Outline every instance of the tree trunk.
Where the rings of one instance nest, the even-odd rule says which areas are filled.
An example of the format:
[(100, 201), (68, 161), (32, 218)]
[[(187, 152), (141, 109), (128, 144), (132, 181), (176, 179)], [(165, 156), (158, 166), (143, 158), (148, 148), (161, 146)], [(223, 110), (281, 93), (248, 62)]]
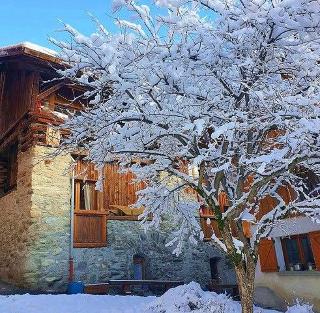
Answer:
[(255, 272), (256, 266), (256, 262), (255, 251), (251, 249), (243, 232), (242, 225), (238, 228), (238, 234), (244, 246), (243, 245), (242, 255), (239, 255), (235, 247), (234, 239), (232, 235), (232, 225), (229, 219), (229, 224), (224, 226), (221, 230), (226, 248), (229, 255), (234, 265), (235, 271), (237, 278), (238, 285), (240, 298), (242, 307), (242, 313), (253, 313), (254, 293)]
[(241, 292), (241, 299), (242, 313), (253, 313), (253, 298), (254, 290), (249, 289), (245, 288), (242, 289), (246, 289)]
[(241, 303), (242, 309), (242, 313), (253, 313), (254, 295), (254, 288), (255, 268), (248, 268), (245, 270), (242, 265), (238, 265), (235, 269), (237, 277), (237, 280), (239, 288), (239, 292)]

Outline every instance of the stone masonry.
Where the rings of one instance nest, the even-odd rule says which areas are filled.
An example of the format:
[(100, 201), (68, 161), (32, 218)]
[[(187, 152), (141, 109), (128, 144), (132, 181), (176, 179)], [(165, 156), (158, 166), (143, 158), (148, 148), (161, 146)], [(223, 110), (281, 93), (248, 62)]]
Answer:
[[(31, 290), (65, 292), (68, 281), (68, 268), (70, 237), (70, 215), (71, 183), (70, 176), (67, 169), (71, 162), (71, 156), (65, 155), (46, 160), (46, 156), (55, 150), (52, 148), (37, 146), (24, 153), (20, 153), (18, 159), (18, 179), (17, 190), (0, 199), (1, 216), (0, 235), (1, 248), (0, 261), (0, 278)], [(200, 282), (204, 286), (210, 279), (210, 271), (209, 258), (215, 256), (219, 256), (219, 252), (207, 243), (200, 243), (196, 246), (189, 244), (179, 257), (172, 254), (172, 248), (166, 248), (165, 244), (170, 236), (170, 227), (164, 224), (159, 231), (152, 231), (145, 233), (141, 228), (139, 222), (131, 221), (107, 221), (108, 246), (103, 248), (72, 248), (75, 270), (75, 279), (88, 283), (104, 282), (110, 279), (133, 279), (133, 256), (137, 254), (145, 258), (146, 279), (163, 279), (182, 280), (186, 282), (193, 280)], [(222, 255), (218, 267), (221, 278), (224, 283), (233, 283), (236, 279)]]
[(69, 247), (70, 229), (70, 209), (71, 189), (70, 176), (67, 170), (72, 160), (70, 155), (64, 155), (53, 158), (47, 158), (54, 150), (50, 148), (39, 146), (35, 146), (34, 151), (32, 178), (32, 199), (31, 210), (33, 217), (33, 223), (30, 230), (34, 238), (32, 247), (30, 248), (28, 258), (26, 262), (26, 278), (29, 287), (33, 289), (54, 290), (58, 290), (62, 291), (66, 286), (68, 274)]
[(0, 278), (4, 281), (16, 283), (18, 285), (23, 285), (26, 283), (24, 275), (26, 270), (26, 266), (25, 261), (28, 257), (28, 253), (29, 249), (32, 244), (32, 240), (30, 237), (30, 229), (33, 217), (31, 213), (31, 197), (32, 193), (31, 186), (32, 160), (33, 149), (30, 149), (29, 151), (18, 154), (18, 176), (16, 188), (0, 198)]
[(225, 261), (222, 255), (213, 247), (206, 243), (200, 243), (197, 245), (190, 244), (186, 246), (182, 254), (178, 256), (172, 254), (172, 247), (165, 247), (165, 243), (167, 242), (170, 235), (170, 230), (164, 227), (159, 231), (149, 231), (145, 233), (138, 222), (126, 221), (108, 221), (108, 247), (95, 249), (75, 249), (74, 253), (76, 265), (75, 270), (77, 280), (86, 281), (90, 283), (95, 283), (112, 279), (133, 279), (133, 255), (143, 256), (145, 260), (146, 279), (156, 279), (181, 280), (187, 282), (195, 280), (205, 286), (210, 279), (210, 270), (209, 259), (214, 256), (221, 256), (218, 268), (221, 278), (224, 283), (233, 283), (235, 279), (229, 265)]

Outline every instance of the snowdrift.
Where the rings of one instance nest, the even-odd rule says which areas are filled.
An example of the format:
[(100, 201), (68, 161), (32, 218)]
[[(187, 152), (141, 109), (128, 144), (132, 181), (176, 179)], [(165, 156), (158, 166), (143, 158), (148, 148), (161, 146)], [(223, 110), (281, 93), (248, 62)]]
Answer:
[[(164, 294), (149, 304), (148, 304), (144, 313), (185, 313), (189, 312), (196, 313), (241, 313), (241, 308), (240, 303), (231, 299), (231, 298), (224, 294), (217, 294), (213, 292), (207, 292), (203, 291), (198, 283), (192, 282), (191, 283), (173, 288), (169, 290)], [(287, 309), (286, 313), (314, 313), (311, 305), (304, 305), (297, 302), (297, 304)], [(256, 313), (276, 313), (279, 311), (272, 310), (268, 310), (256, 307), (254, 311)]]

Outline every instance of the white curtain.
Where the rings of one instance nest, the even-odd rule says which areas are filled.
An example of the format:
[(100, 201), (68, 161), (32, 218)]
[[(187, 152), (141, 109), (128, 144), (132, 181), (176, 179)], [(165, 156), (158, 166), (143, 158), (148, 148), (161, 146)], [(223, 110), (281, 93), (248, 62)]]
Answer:
[(85, 206), (85, 210), (90, 210), (95, 208), (92, 208), (92, 198), (94, 194), (94, 188), (95, 188), (94, 184), (90, 184), (86, 183), (83, 188), (84, 190), (84, 196)]

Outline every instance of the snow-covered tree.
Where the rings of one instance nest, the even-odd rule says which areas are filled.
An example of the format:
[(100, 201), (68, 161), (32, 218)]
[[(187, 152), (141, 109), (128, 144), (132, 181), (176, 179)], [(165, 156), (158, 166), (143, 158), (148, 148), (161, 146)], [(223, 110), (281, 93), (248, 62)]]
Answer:
[[(136, 174), (138, 179), (146, 182), (146, 187), (140, 194), (137, 206), (145, 206), (143, 221), (147, 227), (157, 227), (163, 215), (170, 212), (181, 226), (175, 233), (175, 239), (169, 243), (179, 252), (184, 243), (201, 238), (201, 230), (195, 213), (201, 203), (213, 210), (222, 238), (213, 234), (212, 241), (225, 251), (233, 262), (239, 285), (243, 313), (252, 312), (255, 271), (259, 241), (269, 236), (275, 222), (286, 217), (292, 212), (299, 212), (316, 220), (320, 213), (316, 179), (311, 188), (307, 178), (311, 174), (316, 178), (320, 170), (320, 62), (320, 2), (316, 0), (157, 0), (152, 8), (129, 0), (114, 2), (115, 9), (125, 9), (134, 17), (127, 20), (115, 19), (120, 31), (112, 35), (97, 21), (98, 31), (87, 37), (67, 24), (64, 29), (71, 34), (72, 42), (54, 41), (61, 49), (61, 57), (71, 65), (64, 71), (59, 71), (63, 76), (88, 87), (87, 96), (92, 98), (90, 109), (66, 122), (72, 133), (63, 146), (68, 150), (80, 145), (89, 151), (89, 158), (99, 167), (112, 160), (120, 160), (124, 168), (128, 168)], [(274, 209), (264, 214), (259, 213), (259, 202), (268, 195), (274, 199)], [(246, 237), (242, 225), (243, 219), (255, 223), (250, 242)], [(225, 212), (220, 211), (218, 197), (222, 191), (228, 196), (228, 207)], [(291, 201), (287, 204), (278, 191), (281, 186), (290, 189)], [(182, 196), (185, 189), (194, 191), (198, 197)], [(142, 164), (131, 160), (150, 160)], [(193, 170), (193, 176), (186, 169), (186, 165)], [(153, 217), (151, 222), (147, 218), (151, 212)], [(236, 234), (230, 230), (236, 224)]]

